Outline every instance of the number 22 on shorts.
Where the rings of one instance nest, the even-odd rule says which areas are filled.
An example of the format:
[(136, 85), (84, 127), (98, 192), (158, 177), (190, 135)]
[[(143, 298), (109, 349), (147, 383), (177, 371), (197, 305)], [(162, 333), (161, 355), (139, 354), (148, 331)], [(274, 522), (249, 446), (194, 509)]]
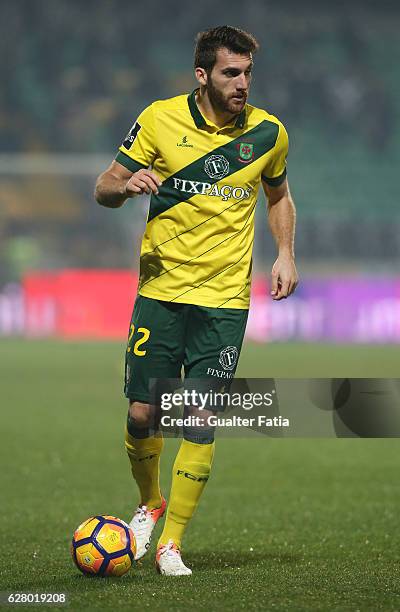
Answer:
[[(141, 350), (140, 347), (147, 342), (150, 336), (150, 330), (143, 327), (139, 327), (136, 332), (143, 336), (136, 340), (133, 346), (133, 351), (135, 355), (139, 356), (143, 356), (146, 354), (146, 350)], [(128, 340), (127, 352), (131, 352), (132, 347), (131, 344), (132, 339), (135, 332), (135, 327), (132, 323), (130, 326), (130, 331), (129, 335)]]

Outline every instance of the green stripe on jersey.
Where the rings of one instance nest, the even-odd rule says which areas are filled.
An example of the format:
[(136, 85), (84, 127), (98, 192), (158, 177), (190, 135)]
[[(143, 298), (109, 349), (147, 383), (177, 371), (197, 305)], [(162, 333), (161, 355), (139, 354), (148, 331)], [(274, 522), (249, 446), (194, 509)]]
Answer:
[(129, 170), (134, 173), (141, 169), (147, 168), (148, 167), (134, 160), (130, 157), (121, 151), (120, 150), (115, 158), (115, 162), (116, 161), (125, 167)]
[(264, 182), (271, 186), (276, 187), (282, 184), (286, 177), (287, 174), (286, 167), (282, 174), (276, 177), (272, 178), (267, 177), (264, 175), (261, 177)]
[[(174, 187), (174, 179), (204, 182), (212, 185), (243, 168), (243, 164), (240, 160), (238, 146), (245, 141), (250, 138), (253, 146), (253, 158), (247, 165), (247, 167), (274, 147), (279, 133), (279, 125), (264, 119), (257, 126), (242, 134), (237, 138), (209, 152), (169, 177), (160, 186), (158, 195), (152, 194), (148, 218), (148, 222), (163, 212), (178, 204), (190, 198), (190, 191), (185, 199), (181, 192)], [(221, 176), (210, 177), (205, 168), (205, 162), (212, 156), (223, 156), (229, 165), (229, 170)]]

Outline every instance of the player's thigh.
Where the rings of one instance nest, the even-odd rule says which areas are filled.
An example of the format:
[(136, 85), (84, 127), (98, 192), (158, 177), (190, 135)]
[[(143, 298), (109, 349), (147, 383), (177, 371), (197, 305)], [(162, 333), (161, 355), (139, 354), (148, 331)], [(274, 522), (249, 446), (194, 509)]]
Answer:
[(125, 396), (131, 400), (135, 400), (146, 403), (150, 402), (149, 389), (149, 381), (153, 378), (179, 378), (183, 361), (184, 343), (184, 314), (183, 305), (169, 303), (144, 297), (139, 295), (136, 299), (130, 325), (125, 364)]
[(248, 310), (223, 308), (212, 308), (196, 306), (192, 306), (187, 319), (184, 364), (186, 378), (207, 378), (217, 380), (228, 380), (232, 379), (236, 370), (244, 336), (248, 315)]

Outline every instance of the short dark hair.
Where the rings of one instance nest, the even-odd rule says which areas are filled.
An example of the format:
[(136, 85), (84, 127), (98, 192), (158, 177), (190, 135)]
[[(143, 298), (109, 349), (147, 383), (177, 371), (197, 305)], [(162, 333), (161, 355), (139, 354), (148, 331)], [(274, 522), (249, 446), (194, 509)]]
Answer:
[(196, 42), (194, 63), (194, 67), (200, 67), (206, 70), (207, 73), (210, 73), (216, 62), (216, 54), (218, 49), (225, 48), (234, 53), (240, 54), (244, 54), (256, 52), (259, 48), (259, 44), (253, 35), (245, 31), (235, 27), (225, 25), (199, 32), (196, 37)]

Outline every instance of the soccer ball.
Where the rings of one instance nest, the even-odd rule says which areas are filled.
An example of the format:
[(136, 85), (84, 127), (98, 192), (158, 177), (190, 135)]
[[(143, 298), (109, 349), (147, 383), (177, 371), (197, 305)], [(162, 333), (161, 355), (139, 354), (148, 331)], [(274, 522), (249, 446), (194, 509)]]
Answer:
[(127, 523), (115, 517), (98, 515), (90, 518), (83, 522), (76, 530), (73, 535), (71, 547), (71, 553), (76, 566), (85, 574), (103, 576), (121, 576), (129, 570), (133, 562), (136, 549), (136, 544), (134, 535)]

